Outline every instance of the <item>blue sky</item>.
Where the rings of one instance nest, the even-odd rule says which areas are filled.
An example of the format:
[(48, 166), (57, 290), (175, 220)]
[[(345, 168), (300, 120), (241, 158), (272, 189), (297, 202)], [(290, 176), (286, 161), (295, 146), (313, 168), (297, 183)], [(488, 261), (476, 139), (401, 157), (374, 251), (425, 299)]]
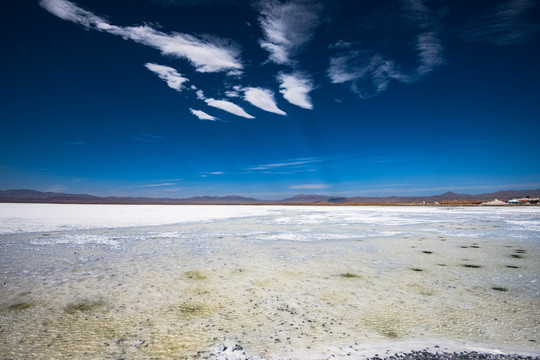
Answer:
[(5, 3), (0, 26), (4, 35), (1, 75), (0, 189), (20, 188), (101, 195), (179, 197), (234, 194), (272, 200), (300, 193), (347, 195), (426, 195), (446, 192), (477, 193), (508, 189), (540, 189), (540, 21), (540, 4), (534, 0), (479, 1), (398, 0), (394, 1), (266, 0), (125, 0), (107, 1), (28, 0)]

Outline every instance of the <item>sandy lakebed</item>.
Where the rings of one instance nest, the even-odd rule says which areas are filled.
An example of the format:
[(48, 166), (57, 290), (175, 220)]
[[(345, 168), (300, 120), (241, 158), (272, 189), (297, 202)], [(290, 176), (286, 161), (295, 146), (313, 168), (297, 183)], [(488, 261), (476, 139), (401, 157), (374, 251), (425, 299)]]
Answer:
[(346, 207), (85, 205), (27, 204), (0, 204), (0, 359), (132, 359), (235, 358), (296, 359), (360, 358), (428, 348), (435, 352), (469, 351), (515, 353), (538, 356), (540, 347), (540, 208)]

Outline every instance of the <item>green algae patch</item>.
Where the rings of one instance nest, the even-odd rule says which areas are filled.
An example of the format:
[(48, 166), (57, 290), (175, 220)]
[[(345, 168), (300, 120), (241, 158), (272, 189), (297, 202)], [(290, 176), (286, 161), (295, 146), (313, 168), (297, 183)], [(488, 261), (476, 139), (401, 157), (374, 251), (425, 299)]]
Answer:
[(508, 292), (508, 289), (503, 287), (492, 287), (493, 290), (504, 292)]
[(68, 304), (65, 308), (64, 311), (68, 314), (75, 314), (81, 312), (91, 312), (96, 310), (104, 306), (104, 303), (101, 301), (82, 301), (84, 302), (72, 303)]
[(208, 277), (204, 272), (195, 270), (191, 270), (193, 271), (188, 271), (184, 274), (186, 275), (188, 279), (197, 280), (204, 280), (208, 278)]
[(379, 332), (384, 336), (388, 338), (394, 339), (399, 337), (398, 333), (395, 331), (391, 329), (384, 329)]
[(186, 319), (190, 319), (200, 317), (209, 317), (216, 311), (216, 307), (211, 304), (190, 302), (187, 302), (182, 304), (177, 308), (179, 312), (180, 317)]
[(399, 328), (400, 329), (402, 321), (401, 317), (397, 314), (391, 314), (381, 315), (383, 314), (371, 318), (365, 319), (365, 323), (374, 330), (385, 337), (389, 339), (396, 339), (401, 337)]
[(8, 307), (8, 310), (13, 311), (19, 311), (28, 309), (34, 306), (34, 304), (30, 303), (17, 303)]
[(411, 270), (417, 272), (421, 272), (425, 270), (418, 268), (417, 268), (411, 268)]
[(481, 265), (469, 264), (464, 264), (461, 266), (468, 268), (476, 268), (474, 269), (482, 268), (482, 266)]

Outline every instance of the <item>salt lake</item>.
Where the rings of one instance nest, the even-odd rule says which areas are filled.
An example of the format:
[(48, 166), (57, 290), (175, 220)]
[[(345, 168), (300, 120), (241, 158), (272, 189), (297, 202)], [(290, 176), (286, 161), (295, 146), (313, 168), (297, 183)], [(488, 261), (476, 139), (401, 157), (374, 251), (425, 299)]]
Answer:
[(481, 207), (339, 206), (168, 206), (120, 205), (0, 204), (0, 358), (70, 358), (85, 359), (110, 358), (218, 358), (225, 348), (240, 345), (246, 357), (272, 359), (361, 358), (379, 352), (420, 348), (474, 349), (540, 354), (540, 207), (485, 208)]

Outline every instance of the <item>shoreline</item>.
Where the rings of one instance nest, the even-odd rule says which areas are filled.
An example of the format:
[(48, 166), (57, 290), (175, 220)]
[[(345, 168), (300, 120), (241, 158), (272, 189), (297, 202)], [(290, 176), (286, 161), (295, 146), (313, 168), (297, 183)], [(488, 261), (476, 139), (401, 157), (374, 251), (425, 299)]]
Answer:
[(345, 347), (328, 346), (324, 352), (315, 350), (300, 350), (285, 354), (276, 354), (267, 358), (250, 354), (248, 349), (244, 349), (242, 345), (230, 340), (225, 341), (214, 349), (210, 356), (201, 358), (211, 360), (256, 360), (289, 359), (319, 360), (324, 359), (354, 359), (369, 360), (392, 359), (509, 359), (540, 359), (540, 351), (513, 347), (509, 346), (478, 343), (469, 341), (447, 340), (414, 340), (408, 340), (385, 342), (376, 342), (365, 344), (356, 344)]

